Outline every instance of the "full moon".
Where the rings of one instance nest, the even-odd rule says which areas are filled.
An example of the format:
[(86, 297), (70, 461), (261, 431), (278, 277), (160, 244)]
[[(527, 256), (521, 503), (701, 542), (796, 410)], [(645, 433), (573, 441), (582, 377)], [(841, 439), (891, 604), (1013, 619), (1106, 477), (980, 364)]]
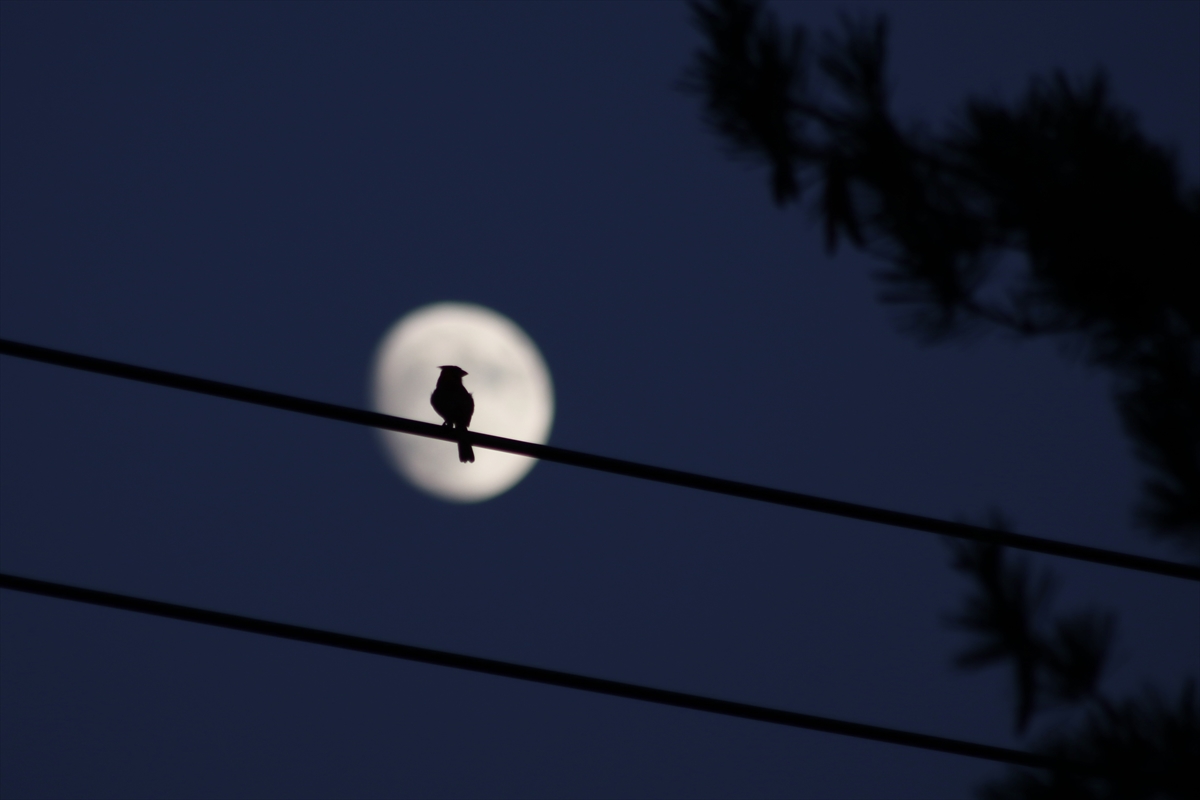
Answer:
[[(554, 414), (554, 394), (549, 372), (536, 344), (513, 321), (493, 310), (474, 304), (444, 302), (417, 308), (398, 320), (383, 337), (375, 355), (371, 388), (373, 408), (380, 413), (434, 423), (443, 423), (429, 402), (443, 365), (457, 365), (467, 372), (462, 383), (473, 396), (476, 409), (469, 430), (542, 444), (548, 440)], [(399, 472), (416, 487), (440, 499), (463, 503), (479, 502), (496, 496), (515, 486), (533, 466), (536, 459), (475, 447), (475, 463), (459, 463), (456, 443), (389, 431), (380, 431), (387, 456)]]

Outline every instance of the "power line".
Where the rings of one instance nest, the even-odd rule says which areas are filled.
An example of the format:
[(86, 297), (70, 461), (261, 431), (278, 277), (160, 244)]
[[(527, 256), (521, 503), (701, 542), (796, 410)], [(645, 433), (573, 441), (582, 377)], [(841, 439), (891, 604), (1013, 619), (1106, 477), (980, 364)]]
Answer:
[(1027, 767), (1091, 772), (1090, 768), (1030, 752), (719, 699), (501, 661), (310, 628), (0, 573), (0, 588), (280, 638), (459, 669), (670, 706), (901, 745)]
[[(1200, 582), (1200, 566), (1186, 564), (1031, 536), (766, 487), (468, 431), (471, 445), (533, 458), (753, 500), (1074, 559)], [(437, 425), (332, 404), (12, 341), (0, 338), (1, 354), (97, 373), (361, 425), (449, 441), (458, 442), (459, 433)]]

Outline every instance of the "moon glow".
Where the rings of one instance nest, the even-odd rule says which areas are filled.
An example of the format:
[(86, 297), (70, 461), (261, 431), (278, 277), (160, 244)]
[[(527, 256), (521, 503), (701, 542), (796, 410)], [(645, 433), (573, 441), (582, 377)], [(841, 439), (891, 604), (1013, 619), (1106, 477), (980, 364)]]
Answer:
[[(397, 321), (382, 338), (373, 363), (371, 395), (374, 409), (381, 413), (438, 424), (443, 423), (429, 402), (442, 365), (457, 365), (468, 373), (462, 382), (474, 397), (475, 411), (470, 430), (542, 444), (547, 442), (554, 416), (553, 388), (548, 369), (536, 345), (513, 321), (493, 310), (474, 304), (444, 302), (417, 308)], [(443, 500), (464, 503), (485, 501), (512, 488), (532, 469), (535, 459), (476, 447), (474, 463), (460, 464), (455, 443), (389, 431), (379, 431), (387, 456), (397, 470), (417, 488)]]

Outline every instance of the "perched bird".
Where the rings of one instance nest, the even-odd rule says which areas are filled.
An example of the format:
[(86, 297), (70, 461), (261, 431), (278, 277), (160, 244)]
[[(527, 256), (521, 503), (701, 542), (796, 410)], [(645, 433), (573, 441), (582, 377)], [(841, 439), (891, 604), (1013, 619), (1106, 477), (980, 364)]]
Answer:
[[(444, 425), (459, 430), (465, 434), (474, 412), (474, 402), (471, 394), (467, 391), (462, 382), (462, 377), (469, 374), (457, 366), (447, 365), (438, 367), (442, 370), (435, 389), (431, 396), (431, 403), (434, 409), (444, 419)], [(472, 446), (467, 441), (460, 439), (458, 446), (460, 462), (475, 462)]]

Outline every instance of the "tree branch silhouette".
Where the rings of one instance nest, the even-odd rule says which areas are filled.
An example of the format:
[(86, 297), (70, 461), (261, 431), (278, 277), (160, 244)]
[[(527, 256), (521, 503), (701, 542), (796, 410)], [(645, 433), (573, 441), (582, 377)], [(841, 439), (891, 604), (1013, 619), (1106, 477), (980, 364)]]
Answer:
[(886, 75), (887, 27), (883, 18), (843, 19), (839, 29), (824, 34), (815, 48), (802, 25), (787, 29), (757, 0), (692, 2), (695, 23), (706, 39), (680, 85), (704, 101), (704, 117), (732, 155), (768, 165), (773, 199), (779, 207), (800, 201), (809, 187), (819, 194), (810, 205), (823, 222), (827, 249), (846, 241), (887, 264), (876, 274), (883, 301), (899, 309), (902, 329), (926, 343), (997, 328), (1017, 337), (1058, 336), (1087, 362), (1113, 374), (1117, 409), (1147, 474), (1136, 519), (1152, 532), (1200, 556), (1200, 186), (1185, 190), (1173, 153), (1143, 137), (1131, 113), (1113, 104), (1102, 72), (1077, 82), (1060, 73), (1033, 80), (1022, 99), (1010, 106), (987, 98), (969, 98), (941, 136), (901, 126), (889, 111)]
[[(952, 567), (972, 580), (974, 593), (968, 594), (961, 610), (945, 618), (949, 626), (973, 634), (975, 641), (955, 657), (957, 667), (972, 670), (1010, 661), (1016, 697), (1015, 732), (1025, 734), (1035, 714), (1049, 708), (1093, 700), (1104, 703), (1098, 689), (1116, 630), (1116, 615), (1089, 609), (1045, 621), (1057, 583), (1049, 571), (1035, 572), (1027, 559), (1013, 559), (1005, 548), (986, 544), (962, 543), (945, 539), (952, 553)], [(1002, 530), (1010, 527), (1002, 515), (994, 511), (988, 523)]]
[[(817, 195), (809, 205), (823, 224), (827, 251), (845, 241), (885, 263), (876, 274), (882, 300), (899, 310), (902, 330), (927, 344), (997, 328), (1014, 337), (1056, 336), (1086, 362), (1112, 373), (1117, 411), (1147, 473), (1135, 517), (1150, 533), (1200, 556), (1200, 187), (1184, 188), (1173, 153), (1143, 137), (1132, 114), (1112, 103), (1103, 72), (1077, 82), (1060, 73), (1034, 80), (1016, 104), (969, 97), (942, 135), (898, 124), (888, 107), (886, 20), (843, 17), (839, 29), (823, 34), (815, 49), (803, 25), (786, 29), (759, 0), (691, 0), (692, 17), (704, 40), (680, 86), (703, 99), (705, 120), (735, 157), (767, 164), (775, 205), (799, 204), (810, 187)], [(1084, 710), (1084, 721), (1040, 737), (1033, 749), (1096, 767), (1092, 776), (1017, 771), (980, 789), (987, 798), (1200, 797), (1200, 709), (1193, 680), (1185, 683), (1176, 702), (1151, 688), (1118, 703), (1099, 691), (1115, 630), (1115, 615), (1094, 609), (1049, 618), (1054, 579), (994, 543), (948, 540), (954, 566), (974, 587), (947, 623), (973, 637), (954, 662), (964, 670), (1006, 663), (1013, 672), (1016, 732), (1027, 735), (1035, 718), (1054, 708)], [(987, 527), (1008, 529), (998, 512)]]
[[(953, 566), (974, 584), (960, 611), (946, 617), (948, 625), (970, 632), (975, 640), (954, 659), (959, 668), (974, 669), (1007, 662), (1013, 670), (1016, 732), (1028, 735), (1034, 717), (1052, 710), (1083, 712), (1073, 722), (1060, 720), (1045, 734), (1035, 737), (1030, 748), (1051, 758), (1090, 767), (1090, 774), (1053, 769), (1042, 775), (1019, 769), (980, 786), (979, 796), (993, 800), (1080, 798), (1193, 798), (1200, 794), (1200, 712), (1195, 679), (1185, 680), (1175, 701), (1152, 687), (1145, 687), (1139, 694), (1114, 702), (1099, 689), (1115, 633), (1115, 615), (1090, 608), (1049, 619), (1050, 598), (1056, 585), (1047, 572), (1035, 573), (1026, 559), (1011, 559), (1004, 547), (947, 539)], [(1003, 528), (1004, 520), (994, 513), (991, 525)]]

